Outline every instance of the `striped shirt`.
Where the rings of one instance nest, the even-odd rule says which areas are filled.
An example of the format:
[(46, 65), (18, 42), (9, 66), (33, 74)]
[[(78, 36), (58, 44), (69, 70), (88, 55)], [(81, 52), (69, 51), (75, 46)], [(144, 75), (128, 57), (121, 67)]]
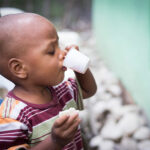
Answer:
[[(57, 86), (49, 88), (52, 94), (53, 99), (50, 103), (46, 104), (33, 104), (26, 102), (18, 97), (15, 96), (12, 91), (9, 92), (7, 96), (4, 100), (0, 107), (0, 150), (2, 150), (10, 148), (13, 150), (18, 148), (18, 146), (23, 147), (29, 148), (29, 146), (31, 147), (37, 144), (43, 140), (51, 133), (51, 129), (53, 125), (54, 122), (58, 116), (59, 111), (65, 110), (70, 108), (71, 107), (77, 108), (76, 105), (77, 98), (78, 92), (77, 85), (74, 79), (67, 79), (69, 80), (63, 82)], [(83, 149), (82, 145), (82, 141), (80, 131), (80, 127), (75, 136), (75, 137), (70, 143), (65, 146), (63, 150), (79, 150)]]

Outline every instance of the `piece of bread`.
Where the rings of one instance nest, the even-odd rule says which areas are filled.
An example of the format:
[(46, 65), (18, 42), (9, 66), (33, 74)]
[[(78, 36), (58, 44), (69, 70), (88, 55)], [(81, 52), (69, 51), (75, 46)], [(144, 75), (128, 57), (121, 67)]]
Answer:
[(59, 117), (63, 116), (64, 115), (71, 115), (75, 113), (79, 113), (79, 110), (76, 110), (76, 109), (72, 107), (66, 110), (62, 111), (59, 112)]

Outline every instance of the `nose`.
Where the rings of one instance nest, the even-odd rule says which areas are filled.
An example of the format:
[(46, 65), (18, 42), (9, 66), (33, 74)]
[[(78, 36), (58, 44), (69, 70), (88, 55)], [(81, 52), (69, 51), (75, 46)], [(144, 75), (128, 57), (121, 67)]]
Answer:
[(58, 55), (59, 59), (60, 60), (64, 60), (67, 53), (67, 51), (65, 50), (60, 50), (59, 57)]

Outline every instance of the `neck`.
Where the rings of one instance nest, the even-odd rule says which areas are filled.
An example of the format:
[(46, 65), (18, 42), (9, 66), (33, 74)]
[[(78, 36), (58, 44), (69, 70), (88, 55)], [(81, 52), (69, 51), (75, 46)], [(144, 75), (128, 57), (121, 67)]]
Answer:
[(35, 104), (45, 104), (51, 101), (52, 99), (52, 95), (50, 90), (46, 87), (36, 87), (28, 88), (16, 85), (14, 89), (13, 88), (13, 93), (18, 97), (24, 100), (25, 101)]

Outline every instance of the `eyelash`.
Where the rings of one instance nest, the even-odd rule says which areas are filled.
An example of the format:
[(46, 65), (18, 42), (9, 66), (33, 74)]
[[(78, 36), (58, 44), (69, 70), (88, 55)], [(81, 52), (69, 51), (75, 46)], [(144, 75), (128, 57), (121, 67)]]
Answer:
[(48, 54), (51, 55), (55, 55), (55, 53), (57, 49), (57, 45), (53, 45), (50, 50), (49, 52), (48, 50)]
[(55, 50), (51, 51), (49, 51), (48, 54), (53, 55), (55, 54)]

